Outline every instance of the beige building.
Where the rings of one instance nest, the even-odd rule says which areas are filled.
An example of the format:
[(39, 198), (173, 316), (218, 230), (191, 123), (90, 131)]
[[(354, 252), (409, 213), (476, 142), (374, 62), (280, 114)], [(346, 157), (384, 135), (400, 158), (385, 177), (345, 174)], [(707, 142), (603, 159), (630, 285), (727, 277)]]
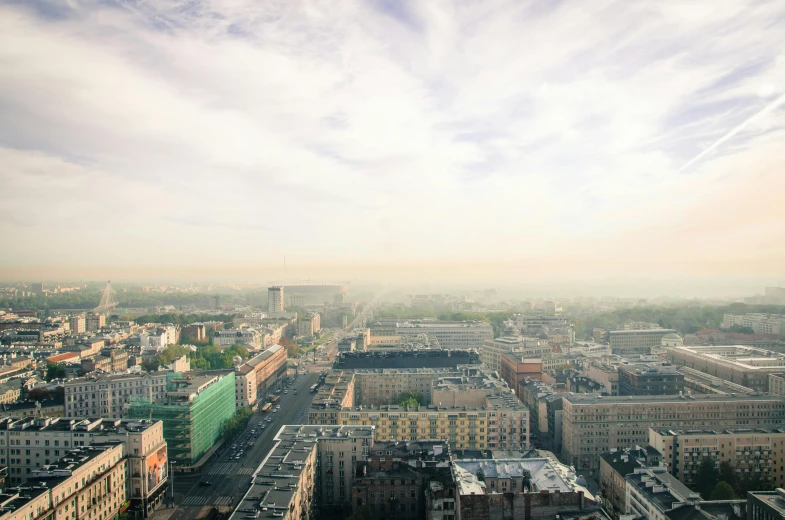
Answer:
[(69, 318), (69, 323), (71, 334), (82, 334), (86, 332), (86, 319), (84, 313), (79, 315), (74, 315)]
[(372, 428), (356, 426), (283, 426), (275, 438), (276, 443), (255, 472), (265, 477), (255, 479), (230, 518), (234, 520), (242, 520), (250, 508), (270, 511), (272, 517), (288, 520), (307, 520), (315, 516), (314, 505), (318, 501), (321, 506), (349, 506), (352, 481), (357, 464), (366, 460), (374, 443)]
[(254, 407), (274, 387), (279, 383), (286, 370), (288, 357), (285, 348), (279, 345), (274, 345), (235, 368), (236, 407)]
[(127, 474), (124, 478), (127, 496), (135, 509), (149, 513), (161, 499), (165, 490), (168, 473), (166, 443), (163, 437), (163, 423), (159, 421), (144, 421), (101, 419), (24, 418), (20, 419), (2, 418), (0, 422), (0, 465), (8, 465), (8, 482), (17, 485), (69, 455), (73, 449), (84, 449), (96, 444), (119, 443), (122, 456), (127, 464)]
[(599, 465), (599, 455), (612, 449), (631, 448), (648, 442), (649, 428), (663, 428), (686, 429), (731, 427), (748, 428), (781, 428), (785, 415), (785, 398), (765, 395), (728, 395), (706, 394), (674, 396), (640, 396), (604, 397), (591, 394), (565, 394), (563, 398), (562, 421), (562, 459), (580, 469), (597, 469)]
[(316, 312), (313, 312), (298, 318), (297, 325), (297, 335), (302, 336), (309, 337), (314, 335), (321, 330), (320, 319), (320, 314)]
[(66, 459), (53, 463), (30, 475), (26, 488), (12, 490), (10, 496), (3, 496), (3, 512), (0, 516), (3, 520), (60, 519), (67, 518), (101, 520), (115, 517), (127, 500), (126, 491), (126, 461), (123, 455), (123, 446), (119, 444), (112, 445), (99, 445), (70, 450)]
[(528, 410), (513, 394), (506, 394), (487, 396), (483, 405), (476, 407), (462, 406), (456, 407), (422, 406), (414, 408), (403, 408), (397, 405), (340, 407), (312, 407), (309, 413), (309, 424), (328, 424), (374, 426), (375, 441), (405, 441), (448, 440), (452, 449), (484, 450), (488, 449), (511, 450), (526, 449), (529, 445)]
[(785, 431), (778, 429), (757, 428), (753, 429), (677, 430), (662, 428), (652, 428), (649, 432), (649, 444), (661, 453), (670, 473), (689, 486), (696, 485), (699, 467), (704, 458), (709, 458), (717, 463), (730, 461), (740, 478), (753, 476), (770, 481), (774, 488), (785, 487), (785, 472), (781, 468), (781, 462), (785, 454)]
[(436, 338), (443, 349), (481, 349), (486, 340), (493, 339), (493, 330), (490, 324), (482, 322), (460, 322), (429, 320), (414, 320), (395, 324), (395, 335), (405, 335), (425, 333)]
[(781, 315), (758, 313), (749, 313), (742, 315), (724, 314), (722, 325), (723, 329), (728, 329), (733, 326), (751, 327), (755, 334), (764, 334), (785, 335), (785, 316)]
[(785, 373), (769, 373), (769, 385), (768, 392), (773, 395), (785, 395)]
[(172, 372), (142, 372), (138, 373), (98, 376), (94, 376), (74, 379), (64, 383), (66, 416), (73, 417), (98, 417), (121, 418), (125, 416), (125, 405), (130, 402), (130, 398), (146, 398), (153, 402), (158, 402), (165, 397), (167, 377)]
[(729, 346), (691, 346), (675, 347), (666, 349), (668, 358), (674, 364), (688, 367), (705, 373), (760, 392), (767, 392), (769, 388), (769, 373), (785, 373), (785, 355), (764, 349), (738, 345)]
[(272, 314), (284, 312), (285, 308), (284, 291), (284, 286), (274, 286), (268, 288), (268, 312)]

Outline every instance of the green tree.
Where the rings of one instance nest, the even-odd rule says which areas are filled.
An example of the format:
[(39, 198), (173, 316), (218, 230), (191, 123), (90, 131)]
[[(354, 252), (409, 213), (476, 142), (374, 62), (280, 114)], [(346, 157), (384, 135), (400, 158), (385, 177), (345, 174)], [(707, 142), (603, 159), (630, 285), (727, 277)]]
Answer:
[(710, 500), (732, 500), (737, 498), (731, 485), (725, 481), (721, 481), (716, 484), (710, 495)]
[(727, 331), (735, 333), (748, 334), (754, 334), (754, 330), (750, 327), (738, 325), (732, 325), (731, 327), (727, 329)]
[(62, 379), (66, 377), (66, 369), (64, 363), (58, 363), (48, 362), (46, 370), (45, 379), (48, 382), (54, 379)]
[(723, 481), (730, 485), (737, 494), (739, 493), (739, 482), (734, 468), (731, 462), (727, 461), (724, 461), (720, 463), (719, 473), (718, 477), (720, 481)]
[(414, 407), (426, 404), (425, 403), (425, 400), (422, 394), (418, 393), (414, 393), (409, 391), (406, 391), (401, 393), (398, 397), (397, 401), (400, 406), (405, 406)]
[(696, 478), (698, 490), (703, 498), (708, 500), (718, 481), (718, 473), (714, 462), (710, 457), (705, 457), (699, 466), (697, 478)]

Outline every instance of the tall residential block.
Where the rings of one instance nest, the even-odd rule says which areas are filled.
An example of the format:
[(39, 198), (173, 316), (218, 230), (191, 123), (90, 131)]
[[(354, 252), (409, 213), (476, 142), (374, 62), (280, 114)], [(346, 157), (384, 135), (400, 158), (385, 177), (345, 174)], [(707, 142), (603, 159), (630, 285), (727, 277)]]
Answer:
[(271, 313), (277, 313), (284, 312), (285, 308), (284, 291), (284, 286), (273, 286), (268, 288), (268, 311)]

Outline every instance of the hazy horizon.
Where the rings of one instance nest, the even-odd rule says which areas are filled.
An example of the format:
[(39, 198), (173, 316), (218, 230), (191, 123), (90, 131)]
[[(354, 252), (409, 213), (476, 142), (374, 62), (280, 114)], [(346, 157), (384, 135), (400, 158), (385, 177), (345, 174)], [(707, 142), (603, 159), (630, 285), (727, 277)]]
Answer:
[(527, 284), (671, 293), (681, 285), (682, 294), (756, 294), (766, 285), (785, 285), (785, 33), (775, 21), (785, 18), (785, 3), (732, 0), (712, 4), (601, 2), (360, 2), (201, 0), (189, 3), (33, 0), (0, 4), (0, 105), (0, 182), (4, 194), (0, 217), (0, 279), (187, 280), (304, 278), (498, 286)]

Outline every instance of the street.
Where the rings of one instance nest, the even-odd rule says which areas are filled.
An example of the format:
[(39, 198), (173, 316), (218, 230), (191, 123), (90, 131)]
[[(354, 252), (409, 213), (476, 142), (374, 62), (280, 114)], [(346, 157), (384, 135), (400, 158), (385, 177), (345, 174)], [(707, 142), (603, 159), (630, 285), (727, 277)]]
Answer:
[[(290, 383), (287, 394), (281, 393), (280, 410), (266, 414), (258, 413), (254, 414), (246, 430), (214, 456), (212, 461), (206, 463), (200, 474), (175, 474), (176, 510), (167, 509), (167, 505), (162, 506), (153, 517), (175, 520), (186, 520), (195, 519), (205, 515), (212, 506), (233, 507), (236, 502), (246, 491), (251, 479), (251, 475), (272, 447), (274, 434), (285, 424), (306, 424), (308, 409), (313, 397), (309, 390), (311, 386), (317, 382), (318, 374), (299, 375), (294, 382)], [(240, 461), (230, 459), (229, 448), (232, 444), (243, 446), (252, 441), (245, 440), (251, 429), (260, 427), (266, 424), (250, 450), (246, 449)], [(201, 486), (200, 481), (210, 481), (211, 486)], [(268, 417), (273, 421), (265, 422)], [(298, 394), (293, 394), (296, 387)]]

